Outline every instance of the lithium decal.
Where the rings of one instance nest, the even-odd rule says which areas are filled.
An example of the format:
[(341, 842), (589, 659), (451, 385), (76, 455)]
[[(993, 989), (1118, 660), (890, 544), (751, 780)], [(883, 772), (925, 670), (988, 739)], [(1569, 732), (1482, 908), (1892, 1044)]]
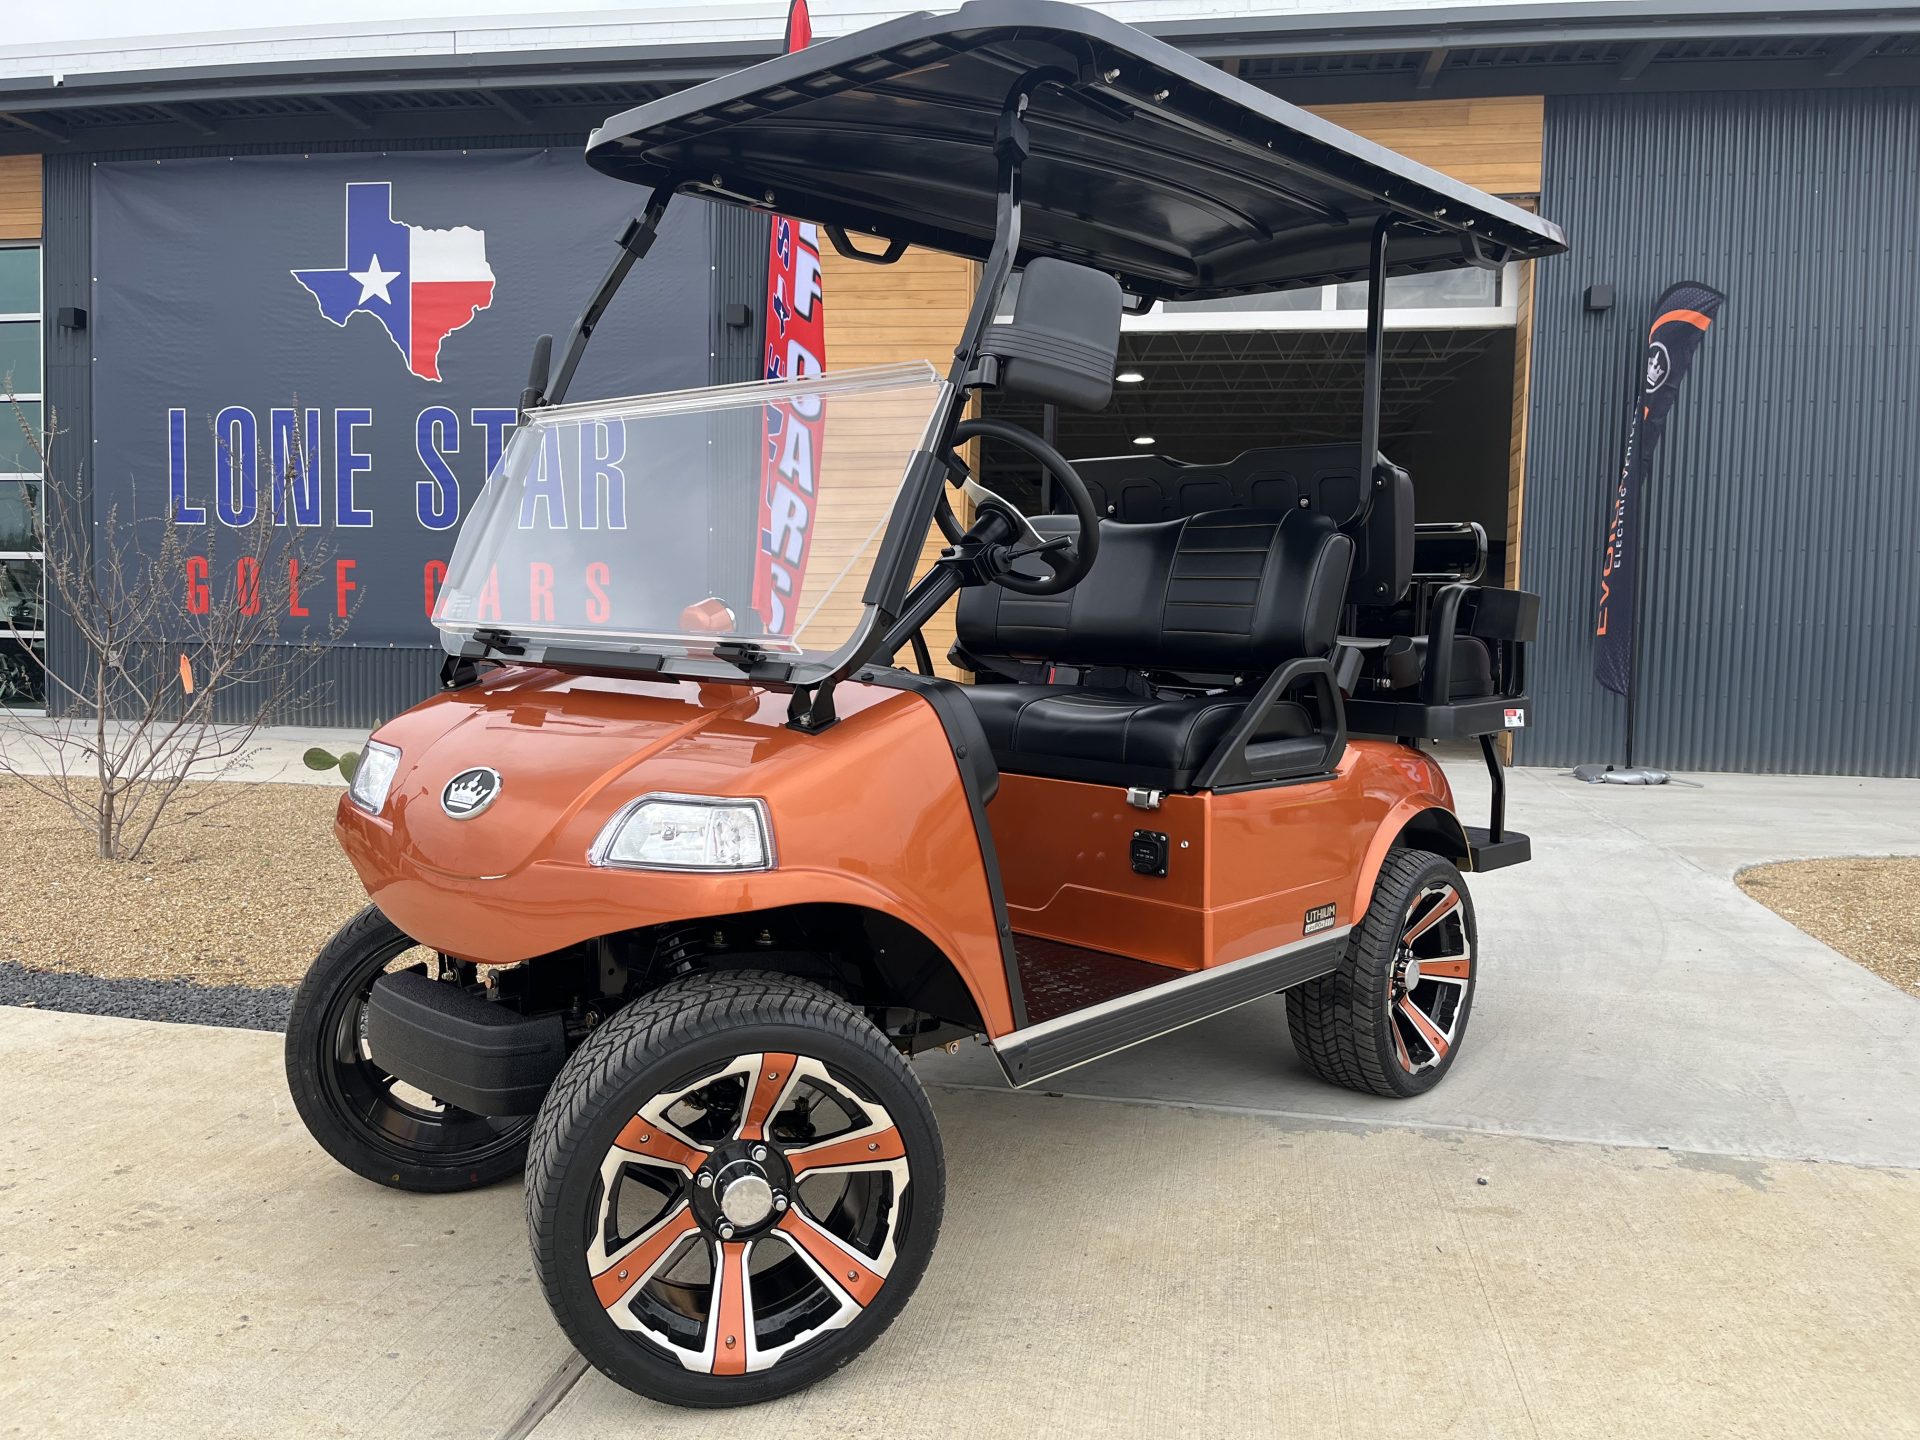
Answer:
[(1336, 921), (1337, 907), (1332, 903), (1328, 903), (1306, 910), (1303, 934), (1310, 935), (1333, 927)]

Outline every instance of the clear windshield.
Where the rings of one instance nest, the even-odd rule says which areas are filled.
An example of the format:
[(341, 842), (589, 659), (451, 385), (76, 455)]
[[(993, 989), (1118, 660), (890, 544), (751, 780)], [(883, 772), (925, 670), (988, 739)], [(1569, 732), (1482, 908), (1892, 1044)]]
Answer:
[(746, 641), (771, 654), (825, 659), (852, 645), (872, 621), (863, 595), (889, 515), (914, 453), (923, 448), (947, 385), (929, 364), (872, 367), (811, 378), (549, 407), (519, 426), (459, 535), (433, 619), (451, 639), (496, 629), (527, 645), (629, 650), (671, 657), (708, 655), (721, 642)]

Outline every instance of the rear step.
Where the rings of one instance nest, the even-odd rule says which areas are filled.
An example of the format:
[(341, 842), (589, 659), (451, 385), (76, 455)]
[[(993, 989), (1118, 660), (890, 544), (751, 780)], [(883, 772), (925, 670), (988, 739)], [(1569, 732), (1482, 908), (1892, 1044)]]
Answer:
[(1024, 1086), (1322, 975), (1338, 967), (1350, 927), (1341, 927), (1286, 946), (1199, 971), (1182, 971), (1022, 934), (1014, 939), (1030, 1024), (991, 1042), (1011, 1085)]
[(1489, 829), (1469, 826), (1465, 828), (1470, 854), (1470, 868), (1476, 874), (1530, 861), (1531, 856), (1531, 844), (1529, 835), (1510, 830), (1503, 830), (1499, 839), (1494, 839)]

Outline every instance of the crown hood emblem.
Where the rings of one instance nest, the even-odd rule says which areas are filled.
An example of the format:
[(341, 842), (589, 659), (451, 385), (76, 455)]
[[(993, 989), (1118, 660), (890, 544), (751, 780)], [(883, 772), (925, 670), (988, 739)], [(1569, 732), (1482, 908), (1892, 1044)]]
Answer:
[(502, 787), (501, 777), (497, 771), (489, 767), (475, 767), (461, 772), (450, 779), (442, 791), (441, 804), (443, 811), (454, 820), (471, 818), (487, 808), (497, 797)]

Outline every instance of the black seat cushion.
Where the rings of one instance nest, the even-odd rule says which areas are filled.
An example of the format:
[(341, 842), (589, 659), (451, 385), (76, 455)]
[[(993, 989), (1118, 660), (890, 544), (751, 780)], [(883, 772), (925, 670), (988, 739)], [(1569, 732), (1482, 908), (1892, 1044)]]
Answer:
[[(1105, 784), (1180, 790), (1190, 787), (1194, 776), (1244, 711), (1248, 696), (1225, 694), (1185, 697), (1160, 697), (1072, 686), (984, 683), (963, 687), (1000, 766), (1005, 772)], [(1262, 729), (1262, 755), (1298, 748), (1301, 765), (1311, 764), (1324, 748), (1304, 707), (1289, 703), (1275, 706)]]

